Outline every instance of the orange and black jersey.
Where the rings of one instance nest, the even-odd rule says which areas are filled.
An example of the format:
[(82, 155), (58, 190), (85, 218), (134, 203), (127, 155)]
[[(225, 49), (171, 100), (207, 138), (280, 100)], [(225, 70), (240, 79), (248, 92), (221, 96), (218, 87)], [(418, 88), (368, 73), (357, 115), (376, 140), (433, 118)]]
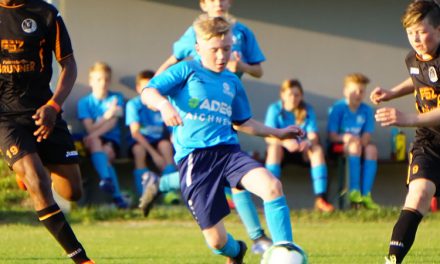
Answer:
[(0, 64), (0, 117), (34, 113), (36, 109), (47, 102), (52, 95), (49, 85), (52, 74), (52, 53), (54, 53), (57, 60), (59, 61), (73, 54), (72, 48), (69, 36), (63, 21), (55, 7), (41, 0), (26, 0), (15, 6), (8, 6), (0, 5), (0, 43), (1, 47)]
[[(428, 61), (426, 61), (421, 58), (413, 51), (408, 54), (405, 61), (414, 86), (414, 94), (416, 102), (416, 108), (419, 113), (424, 113), (440, 107), (440, 46), (437, 50), (435, 57)], [(434, 135), (438, 138), (440, 138), (440, 126), (425, 128), (420, 128), (425, 132)]]

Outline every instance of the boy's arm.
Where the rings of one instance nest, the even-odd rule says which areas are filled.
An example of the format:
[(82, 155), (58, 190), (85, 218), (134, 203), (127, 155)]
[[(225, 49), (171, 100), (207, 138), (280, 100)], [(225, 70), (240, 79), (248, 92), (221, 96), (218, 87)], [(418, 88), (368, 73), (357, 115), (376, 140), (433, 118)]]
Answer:
[(371, 93), (370, 95), (370, 99), (374, 104), (378, 104), (381, 102), (388, 101), (414, 92), (414, 86), (411, 78), (410, 77), (405, 80), (399, 84), (390, 89), (391, 90), (386, 90), (380, 87), (376, 87)]
[(383, 126), (389, 126), (412, 127), (423, 127), (438, 126), (440, 123), (440, 108), (436, 108), (429, 112), (417, 114), (418, 113), (404, 113), (394, 108), (385, 107), (377, 110), (375, 115), (376, 121), (380, 123), (382, 127)]
[(134, 122), (129, 125), (131, 135), (135, 141), (143, 147), (152, 158), (154, 162), (158, 168), (164, 168), (166, 164), (165, 165), (165, 161), (159, 153), (145, 138), (140, 132), (140, 126), (138, 122)]
[(179, 62), (179, 60), (173, 55), (171, 55), (157, 70), (155, 75), (158, 75), (164, 71), (171, 66)]
[(233, 126), (235, 130), (251, 135), (255, 136), (266, 137), (274, 137), (280, 139), (296, 138), (300, 137), (304, 135), (304, 131), (300, 128), (296, 126), (290, 126), (281, 129), (273, 128), (266, 126), (260, 122), (253, 119), (248, 119), (247, 121), (241, 124), (234, 124)]
[(174, 126), (183, 125), (183, 122), (177, 111), (165, 97), (160, 94), (158, 90), (154, 88), (147, 87), (142, 90), (141, 95), (141, 99), (144, 104), (151, 109), (155, 111), (160, 111), (162, 118), (164, 122), (167, 126)]
[(118, 119), (117, 117), (113, 117), (109, 119), (101, 119), (97, 122), (93, 122), (93, 120), (89, 118), (87, 118), (83, 120), (83, 124), (87, 132), (88, 136), (93, 136), (98, 137), (104, 134), (112, 129), (117, 125)]
[(227, 67), (230, 71), (235, 73), (238, 72), (248, 73), (250, 75), (256, 78), (258, 78), (262, 77), (263, 73), (263, 71), (262, 67), (260, 63), (254, 64), (249, 64), (242, 61), (237, 52), (234, 52), (229, 61), (227, 65)]

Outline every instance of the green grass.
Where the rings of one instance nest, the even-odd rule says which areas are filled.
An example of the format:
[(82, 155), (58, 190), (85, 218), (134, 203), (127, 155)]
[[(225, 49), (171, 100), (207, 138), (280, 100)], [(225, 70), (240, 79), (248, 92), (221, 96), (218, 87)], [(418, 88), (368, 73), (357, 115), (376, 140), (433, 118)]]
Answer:
[[(224, 258), (213, 255), (206, 245), (196, 224), (188, 218), (183, 208), (168, 209), (160, 207), (154, 210), (158, 212), (151, 218), (145, 219), (134, 213), (129, 220), (98, 221), (98, 220), (79, 222), (76, 218), (81, 214), (73, 213), (71, 218), (75, 232), (91, 256), (99, 263), (156, 263), (164, 264), (187, 263), (224, 263)], [(337, 264), (348, 263), (383, 263), (383, 257), (387, 250), (390, 233), (397, 215), (397, 210), (384, 210), (392, 212), (374, 220), (360, 216), (368, 213), (351, 211), (328, 216), (305, 211), (292, 214), (293, 227), (295, 239), (308, 253), (310, 263), (333, 263)], [(0, 255), (0, 263), (33, 263), (71, 263), (65, 258), (61, 249), (43, 227), (34, 220), (14, 222), (4, 221), (0, 226), (0, 248), (3, 249)], [(440, 241), (439, 216), (435, 214), (426, 218), (420, 227), (415, 243), (405, 263), (440, 263), (438, 252)], [(251, 243), (237, 217), (233, 215), (227, 219), (227, 229), (237, 238), (244, 239), (249, 246)], [(259, 263), (259, 257), (249, 253), (246, 257), (246, 264)], [(114, 219), (121, 219), (122, 211), (113, 215)], [(163, 217), (168, 214), (168, 220), (158, 220), (157, 216)], [(175, 218), (180, 213), (186, 221)], [(30, 216), (25, 211), (22, 216)], [(88, 209), (89, 213), (94, 209)]]

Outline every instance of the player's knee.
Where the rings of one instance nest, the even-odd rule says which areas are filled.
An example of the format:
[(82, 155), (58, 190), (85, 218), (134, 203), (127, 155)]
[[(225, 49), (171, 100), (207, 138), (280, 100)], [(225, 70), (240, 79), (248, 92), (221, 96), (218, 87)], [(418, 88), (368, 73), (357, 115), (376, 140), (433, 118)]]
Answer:
[(280, 180), (274, 177), (273, 178), (269, 183), (266, 189), (266, 195), (265, 195), (267, 199), (274, 199), (282, 195), (283, 195), (282, 189), (282, 185)]
[(378, 153), (376, 145), (370, 144), (365, 147), (365, 155), (366, 159), (371, 159), (369, 160), (376, 159), (377, 159)]
[(353, 141), (349, 143), (347, 147), (348, 154), (353, 155), (359, 156), (361, 155), (361, 151), (362, 149), (360, 141)]

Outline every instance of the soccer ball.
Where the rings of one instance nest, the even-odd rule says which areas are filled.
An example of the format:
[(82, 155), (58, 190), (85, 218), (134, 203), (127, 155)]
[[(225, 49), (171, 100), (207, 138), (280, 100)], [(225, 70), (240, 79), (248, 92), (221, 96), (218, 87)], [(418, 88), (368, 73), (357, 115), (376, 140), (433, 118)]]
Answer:
[(271, 246), (268, 250), (266, 250), (262, 257), (261, 264), (307, 264), (308, 262), (307, 257), (305, 253), (299, 246), (289, 243), (279, 244)]

